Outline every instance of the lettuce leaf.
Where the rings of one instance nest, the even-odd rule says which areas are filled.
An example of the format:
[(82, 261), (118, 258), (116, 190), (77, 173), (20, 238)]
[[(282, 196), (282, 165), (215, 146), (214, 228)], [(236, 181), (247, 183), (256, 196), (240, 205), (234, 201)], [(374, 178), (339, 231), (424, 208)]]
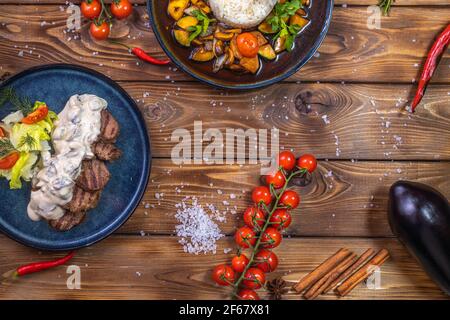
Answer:
[(22, 186), (21, 178), (26, 181), (32, 180), (33, 173), (33, 169), (38, 157), (35, 153), (31, 153), (21, 152), (19, 160), (16, 163), (11, 170), (11, 174), (10, 187), (12, 189), (20, 189)]
[(31, 125), (20, 123), (16, 123), (12, 128), (10, 136), (10, 140), (13, 145), (17, 150), (21, 152), (42, 151), (41, 141), (45, 141), (50, 140), (50, 136), (43, 126), (37, 123)]

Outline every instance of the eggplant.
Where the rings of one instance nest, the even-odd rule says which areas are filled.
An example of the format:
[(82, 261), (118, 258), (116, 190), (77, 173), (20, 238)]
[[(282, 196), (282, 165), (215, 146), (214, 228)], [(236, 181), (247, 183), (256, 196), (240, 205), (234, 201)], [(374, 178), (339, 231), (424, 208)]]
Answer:
[(392, 231), (405, 246), (412, 255), (416, 258), (433, 281), (448, 295), (450, 295), (450, 206), (448, 201), (441, 193), (429, 186), (420, 183), (404, 181), (400, 181), (393, 184), (390, 189), (388, 215), (389, 221)]

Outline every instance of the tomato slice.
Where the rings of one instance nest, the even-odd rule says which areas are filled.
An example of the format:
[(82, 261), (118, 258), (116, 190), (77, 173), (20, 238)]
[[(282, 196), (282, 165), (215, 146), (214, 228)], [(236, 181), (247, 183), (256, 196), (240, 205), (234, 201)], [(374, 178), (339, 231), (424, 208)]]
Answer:
[(48, 114), (49, 109), (48, 108), (44, 103), (43, 105), (39, 106), (36, 110), (32, 112), (22, 119), (21, 122), (25, 124), (33, 124), (38, 122), (44, 119)]
[(5, 137), (5, 134), (2, 128), (0, 126), (0, 137)]
[(15, 164), (18, 160), (20, 156), (19, 152), (12, 152), (12, 153), (0, 159), (0, 169), (5, 170), (11, 169)]

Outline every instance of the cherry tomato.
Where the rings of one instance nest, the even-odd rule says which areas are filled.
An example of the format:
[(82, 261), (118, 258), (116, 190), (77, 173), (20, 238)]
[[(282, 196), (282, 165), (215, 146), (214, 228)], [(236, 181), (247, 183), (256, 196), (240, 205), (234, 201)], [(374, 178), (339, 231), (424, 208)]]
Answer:
[(258, 294), (253, 290), (247, 289), (242, 289), (237, 294), (239, 299), (244, 300), (260, 300), (260, 298)]
[(276, 189), (279, 189), (283, 187), (285, 184), (286, 180), (284, 174), (279, 170), (269, 175), (265, 176), (265, 180), (267, 185), (274, 185), (272, 186)]
[(298, 207), (300, 200), (298, 193), (292, 190), (287, 190), (281, 195), (280, 200), (280, 204), (284, 205), (292, 209), (294, 209)]
[(235, 278), (235, 274), (233, 270), (230, 266), (223, 264), (215, 267), (212, 273), (212, 279), (218, 284), (222, 286), (227, 286), (234, 282)]
[(304, 154), (306, 155), (303, 155), (298, 159), (297, 166), (302, 169), (306, 169), (307, 171), (311, 173), (314, 172), (317, 167), (317, 161), (315, 157), (313, 155), (309, 154)]
[(96, 18), (100, 15), (101, 11), (101, 5), (99, 1), (97, 0), (85, 0), (81, 2), (81, 11), (84, 17), (88, 19), (92, 19)]
[(265, 249), (261, 249), (256, 255), (256, 259), (257, 265), (255, 265), (263, 271), (267, 273), (275, 271), (278, 265), (278, 258), (275, 253), (270, 250)]
[(233, 270), (239, 273), (242, 273), (248, 264), (249, 262), (249, 260), (246, 255), (241, 253), (241, 254), (235, 256), (232, 260), (232, 266)]
[(271, 227), (268, 227), (262, 235), (261, 238), (261, 242), (264, 248), (274, 248), (278, 246), (281, 243), (282, 237), (281, 233), (275, 228)]
[(0, 159), (0, 169), (4, 170), (8, 170), (12, 168), (16, 163), (18, 160), (20, 156), (19, 152), (13, 152), (8, 155)]
[(251, 33), (245, 32), (247, 33), (241, 33), (236, 39), (237, 46), (240, 53), (245, 57), (249, 58), (253, 58), (257, 56), (259, 49), (258, 40), (255, 35)]
[(272, 202), (272, 197), (269, 188), (265, 186), (258, 186), (253, 189), (252, 195), (252, 199), (254, 203), (258, 205), (261, 203), (268, 205)]
[(248, 269), (246, 273), (244, 275), (243, 285), (247, 288), (252, 289), (259, 289), (265, 282), (265, 275), (264, 273), (261, 269), (253, 267)]
[(97, 40), (104, 40), (108, 38), (110, 31), (110, 27), (108, 23), (104, 21), (98, 25), (94, 22), (91, 23), (90, 28), (90, 32), (93, 38)]
[(240, 228), (236, 231), (235, 238), (236, 243), (243, 248), (250, 248), (248, 247), (253, 246), (256, 242), (255, 232), (250, 228), (246, 226)]
[(288, 227), (291, 223), (292, 222), (292, 218), (288, 210), (284, 209), (276, 209), (270, 218), (270, 222), (273, 224), (271, 225), (280, 229), (284, 229)]
[(48, 108), (45, 104), (40, 106), (35, 110), (22, 119), (21, 122), (25, 124), (33, 124), (38, 122), (44, 119), (48, 114), (49, 109)]
[(252, 206), (252, 207), (247, 208), (245, 212), (244, 213), (243, 218), (246, 225), (255, 230), (256, 226), (262, 227), (264, 225), (265, 221), (265, 215), (262, 210), (256, 207)]
[(111, 4), (110, 9), (112, 14), (118, 19), (123, 19), (127, 17), (131, 14), (132, 10), (132, 6), (129, 0), (114, 0)]
[(295, 166), (296, 158), (295, 160), (295, 155), (290, 151), (282, 151), (279, 155), (278, 160), (280, 168), (281, 166), (284, 170), (288, 171), (292, 170)]

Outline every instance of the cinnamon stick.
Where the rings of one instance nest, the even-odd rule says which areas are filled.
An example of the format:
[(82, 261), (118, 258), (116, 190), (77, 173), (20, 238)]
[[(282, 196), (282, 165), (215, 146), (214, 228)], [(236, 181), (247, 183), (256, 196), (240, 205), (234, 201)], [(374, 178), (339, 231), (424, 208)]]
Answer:
[(323, 277), (319, 280), (311, 287), (308, 290), (303, 296), (307, 299), (314, 299), (320, 295), (330, 283), (346, 270), (349, 266), (353, 264), (357, 258), (356, 254), (352, 252), (349, 256), (333, 268)]
[(358, 259), (358, 260), (347, 269), (340, 275), (330, 283), (329, 284), (323, 292), (323, 294), (327, 294), (330, 290), (334, 289), (338, 284), (344, 280), (362, 266), (368, 259), (374, 255), (375, 251), (371, 248), (368, 248)]
[(351, 276), (340, 285), (336, 288), (336, 292), (341, 296), (344, 296), (351, 292), (358, 284), (365, 280), (375, 271), (377, 267), (381, 266), (390, 256), (388, 251), (385, 249), (381, 249), (378, 253)]
[(341, 248), (332, 256), (325, 261), (310, 273), (301, 279), (297, 284), (292, 287), (298, 293), (302, 292), (320, 279), (350, 254), (349, 250), (345, 248)]

